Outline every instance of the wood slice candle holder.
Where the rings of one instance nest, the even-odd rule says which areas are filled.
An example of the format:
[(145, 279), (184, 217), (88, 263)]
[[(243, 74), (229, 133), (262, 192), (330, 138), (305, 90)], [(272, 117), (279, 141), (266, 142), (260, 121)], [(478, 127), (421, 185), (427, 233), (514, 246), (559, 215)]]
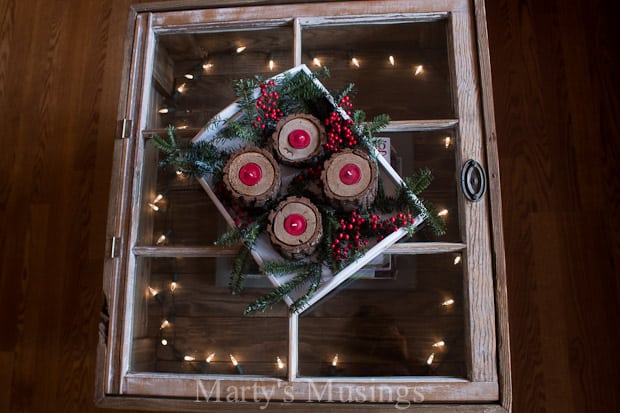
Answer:
[(325, 131), (319, 120), (313, 116), (305, 114), (294, 114), (286, 117), (279, 121), (275, 131), (272, 135), (272, 145), (275, 153), (282, 163), (294, 166), (305, 163), (321, 153), (322, 147), (326, 140), (326, 136)]
[(321, 176), (325, 196), (331, 204), (346, 211), (361, 210), (368, 209), (374, 201), (377, 191), (378, 173), (376, 165), (364, 151), (346, 149), (341, 152), (333, 154), (325, 163)]
[(251, 206), (262, 206), (269, 200), (276, 196), (280, 188), (280, 170), (278, 165), (273, 157), (268, 151), (255, 147), (245, 147), (232, 155), (223, 169), (223, 182), (233, 198), (240, 200), (243, 204)]
[(316, 206), (307, 198), (294, 196), (284, 199), (269, 215), (269, 221), (268, 230), (272, 244), (280, 250), (286, 257), (293, 258), (301, 258), (314, 252), (322, 237), (322, 222), (320, 213)]

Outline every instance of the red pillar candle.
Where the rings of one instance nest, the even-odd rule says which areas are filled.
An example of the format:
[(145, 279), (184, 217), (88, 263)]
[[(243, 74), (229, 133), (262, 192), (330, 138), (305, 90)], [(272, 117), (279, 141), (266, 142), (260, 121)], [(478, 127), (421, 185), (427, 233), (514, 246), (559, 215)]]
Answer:
[(285, 218), (284, 223), (284, 227), (286, 232), (294, 236), (298, 236), (304, 233), (307, 227), (307, 222), (305, 218), (300, 214), (292, 214)]
[(294, 148), (298, 149), (302, 149), (308, 147), (311, 141), (311, 137), (309, 133), (305, 130), (301, 129), (296, 129), (289, 133), (288, 137), (288, 141), (290, 145)]
[(262, 176), (262, 169), (258, 164), (254, 163), (247, 163), (240, 168), (239, 173), (239, 178), (243, 184), (250, 186), (254, 186), (261, 180)]
[(339, 172), (339, 177), (342, 183), (346, 185), (353, 185), (359, 182), (361, 178), (362, 174), (360, 167), (352, 163), (348, 163), (341, 168)]

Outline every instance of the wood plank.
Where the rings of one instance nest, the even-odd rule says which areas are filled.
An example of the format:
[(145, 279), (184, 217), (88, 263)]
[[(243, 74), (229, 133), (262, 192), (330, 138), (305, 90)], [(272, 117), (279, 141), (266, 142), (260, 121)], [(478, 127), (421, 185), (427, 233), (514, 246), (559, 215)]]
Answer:
[[(324, 381), (314, 380), (315, 387), (309, 386), (307, 381), (302, 380), (278, 386), (278, 381), (268, 378), (250, 377), (250, 381), (236, 376), (222, 376), (217, 383), (199, 377), (158, 374), (128, 374), (127, 379), (127, 393), (151, 396), (183, 397), (196, 399), (197, 387), (201, 399), (205, 393), (209, 394), (214, 385), (220, 385), (219, 389), (251, 387), (255, 384), (267, 387), (272, 395), (272, 400), (315, 400), (319, 398), (337, 400), (342, 393), (346, 399), (348, 393), (354, 389), (359, 392), (358, 397), (363, 398), (367, 401), (379, 400), (385, 403), (396, 402), (400, 396), (395, 392), (400, 383), (411, 382), (411, 378), (401, 379), (380, 379), (369, 382), (362, 380), (348, 380), (348, 379)], [(497, 383), (458, 381), (438, 378), (436, 381), (421, 379), (413, 385), (414, 390), (410, 388), (401, 399), (418, 400), (422, 397), (425, 402), (441, 401), (458, 402), (462, 400), (479, 401), (494, 401), (498, 396)], [(357, 410), (364, 404), (354, 406)], [(202, 388), (196, 381), (201, 380)]]
[(500, 171), (493, 96), (493, 86), (490, 62), (486, 9), (485, 0), (476, 0), (474, 4), (480, 75), (487, 161), (487, 177), (489, 181), (489, 190), (495, 281), (495, 293), (498, 339), (498, 360), (500, 391), (500, 400), (503, 407), (508, 411), (512, 411), (512, 382), (510, 352), (510, 340), (506, 265), (504, 235), (502, 220), (502, 203)]
[(452, 128), (458, 124), (458, 119), (438, 119), (436, 120), (427, 120), (405, 121), (391, 121), (386, 127), (381, 130), (383, 132), (394, 132), (417, 131), (442, 130)]

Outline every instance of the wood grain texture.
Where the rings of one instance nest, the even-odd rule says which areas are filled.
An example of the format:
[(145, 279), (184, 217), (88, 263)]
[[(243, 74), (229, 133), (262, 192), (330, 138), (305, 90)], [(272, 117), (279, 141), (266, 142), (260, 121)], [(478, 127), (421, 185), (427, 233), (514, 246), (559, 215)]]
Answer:
[[(513, 372), (513, 403), (515, 412), (611, 412), (620, 410), (620, 403), (614, 383), (620, 364), (617, 353), (620, 282), (620, 185), (616, 169), (620, 159), (618, 120), (620, 79), (614, 74), (620, 58), (616, 45), (618, 4), (609, 0), (496, 0), (486, 2), (503, 198)], [(0, 156), (0, 313), (2, 361), (0, 411), (96, 412), (93, 394), (109, 186), (119, 94), (129, 0), (56, 2), (7, 0), (0, 3), (0, 123), (3, 128)], [(411, 407), (427, 412), (454, 411), (502, 411), (492, 407)], [(188, 411), (205, 410), (203, 403), (167, 401), (169, 408)], [(135, 412), (136, 403), (109, 400), (111, 407)], [(359, 406), (361, 411), (393, 411), (392, 407)], [(224, 405), (228, 411), (256, 410), (254, 406)], [(322, 412), (341, 410), (338, 405), (329, 405)], [(291, 410), (289, 404), (271, 408)], [(304, 404), (299, 411), (311, 411)]]

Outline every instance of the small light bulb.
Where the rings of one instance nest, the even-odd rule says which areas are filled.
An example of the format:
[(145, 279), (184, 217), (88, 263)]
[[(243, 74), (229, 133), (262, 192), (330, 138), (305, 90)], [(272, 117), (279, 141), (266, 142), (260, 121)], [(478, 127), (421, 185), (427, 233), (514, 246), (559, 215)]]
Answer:
[(389, 63), (393, 66), (395, 65), (395, 60), (394, 56), (390, 55), (388, 58)]
[(359, 68), (360, 67), (360, 63), (358, 59), (356, 57), (352, 57), (351, 62), (353, 65)]
[(427, 358), (426, 363), (426, 364), (430, 366), (433, 362), (434, 361), (435, 353), (431, 353), (431, 355)]
[(278, 369), (283, 369), (285, 368), (285, 364), (284, 363), (278, 355), (276, 358), (276, 361)]
[(165, 107), (160, 109), (159, 108), (158, 113), (163, 114), (169, 113), (169, 108)]
[(160, 329), (163, 329), (170, 326), (170, 322), (166, 319), (161, 323)]
[(440, 341), (439, 341), (433, 344), (432, 347), (439, 348), (439, 347), (443, 347), (445, 346), (445, 342), (442, 340)]
[(312, 61), (313, 61), (313, 64), (317, 67), (321, 67), (321, 62), (318, 57), (314, 57)]
[(417, 65), (415, 69), (414, 75), (417, 76), (423, 73), (424, 72), (424, 68), (423, 65)]
[(210, 70), (213, 66), (213, 64), (208, 62), (207, 62), (202, 65), (203, 70), (207, 71)]
[(438, 212), (438, 216), (443, 216), (441, 217), (448, 215), (448, 210), (446, 209), (444, 209)]
[(173, 292), (175, 291), (177, 287), (177, 283), (173, 281), (170, 286), (171, 291)]
[(161, 343), (163, 346), (167, 346), (168, 342), (164, 337), (161, 341)]
[(193, 80), (195, 77), (194, 75), (190, 73), (186, 73), (184, 76), (185, 78), (189, 80)]
[(231, 353), (229, 356), (232, 364), (236, 367), (238, 365), (238, 361), (236, 359)]
[(333, 367), (336, 367), (338, 363), (338, 354), (336, 354), (333, 358), (331, 363)]
[(181, 126), (177, 126), (177, 129), (183, 130), (188, 128), (188, 126), (186, 125), (179, 125)]
[(190, 362), (195, 360), (195, 357), (194, 357), (190, 355), (185, 355), (184, 358), (185, 361), (190, 361)]
[(272, 59), (270, 59), (268, 63), (269, 69), (272, 70), (273, 70), (274, 66), (274, 60)]
[(460, 255), (459, 255), (455, 257), (454, 261), (454, 265), (458, 265), (461, 261), (462, 259)]
[(156, 296), (159, 292), (159, 291), (149, 286), (148, 289), (152, 296)]
[(166, 242), (167, 238), (165, 234), (163, 234), (157, 239), (156, 244), (157, 245), (161, 245)]
[(153, 200), (152, 203), (156, 204), (157, 203), (163, 199), (163, 195), (162, 194), (158, 194)]
[(184, 173), (180, 170), (177, 170), (176, 173), (177, 176), (182, 176), (183, 174)]
[(445, 137), (444, 142), (445, 148), (449, 148), (449, 147), (451, 143), (451, 137)]
[(186, 91), (187, 87), (186, 83), (182, 83), (177, 89), (177, 92), (180, 93), (184, 93)]
[(155, 211), (159, 211), (161, 209), (158, 206), (153, 203), (149, 203), (151, 202), (147, 203), (147, 204), (151, 209)]
[(215, 356), (215, 353), (211, 353), (206, 357), (205, 361), (208, 363), (210, 363), (214, 360)]
[(443, 302), (442, 301), (442, 306), (449, 306), (454, 304), (455, 302), (455, 300), (453, 299), (448, 299)]
[(245, 46), (240, 46), (236, 49), (236, 53), (241, 53), (246, 50), (247, 47)]

